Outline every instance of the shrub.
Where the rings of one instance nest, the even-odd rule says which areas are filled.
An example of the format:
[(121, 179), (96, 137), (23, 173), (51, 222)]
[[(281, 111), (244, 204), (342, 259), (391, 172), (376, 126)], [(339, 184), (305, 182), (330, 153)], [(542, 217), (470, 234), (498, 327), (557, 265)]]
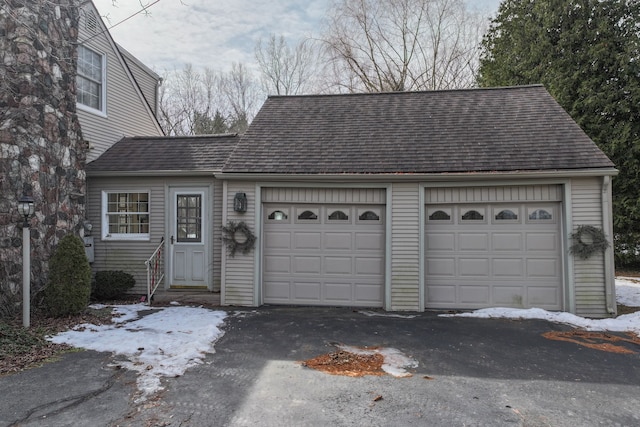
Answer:
[(77, 235), (69, 234), (61, 239), (58, 246), (49, 262), (49, 281), (43, 292), (43, 302), (45, 308), (50, 315), (57, 317), (80, 313), (88, 306), (91, 289), (91, 269), (85, 253), (83, 241)]
[(113, 299), (123, 295), (128, 290), (135, 286), (135, 278), (130, 274), (122, 271), (112, 270), (96, 272), (94, 285), (92, 291), (92, 299), (103, 300)]

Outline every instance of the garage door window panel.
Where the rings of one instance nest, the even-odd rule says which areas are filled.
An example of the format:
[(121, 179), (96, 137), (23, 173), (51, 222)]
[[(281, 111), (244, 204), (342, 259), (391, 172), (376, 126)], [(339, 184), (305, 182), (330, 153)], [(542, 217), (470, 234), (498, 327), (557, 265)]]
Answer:
[(441, 224), (452, 223), (453, 219), (452, 208), (429, 208), (428, 211), (427, 222), (436, 222)]
[(325, 211), (327, 211), (327, 222), (333, 224), (349, 224), (351, 215), (350, 214), (350, 210), (347, 208), (340, 208), (329, 208)]
[(267, 222), (280, 223), (289, 223), (289, 209), (285, 208), (275, 208), (270, 210), (267, 216)]
[(554, 207), (550, 206), (545, 206), (543, 207), (531, 207), (527, 209), (529, 223), (555, 223), (556, 219), (555, 211)]
[(482, 224), (486, 223), (486, 209), (483, 207), (475, 207), (471, 208), (461, 208), (460, 213), (461, 211), (461, 224)]
[(358, 209), (358, 218), (357, 222), (363, 224), (373, 224), (382, 222), (382, 213), (381, 209), (373, 208), (374, 209), (368, 208), (369, 209), (363, 208)]
[(493, 207), (493, 223), (499, 225), (515, 224), (520, 223), (520, 214), (519, 216), (520, 209), (517, 207), (510, 206), (508, 207)]
[(319, 208), (307, 208), (304, 207), (300, 208), (296, 208), (296, 223), (320, 223)]

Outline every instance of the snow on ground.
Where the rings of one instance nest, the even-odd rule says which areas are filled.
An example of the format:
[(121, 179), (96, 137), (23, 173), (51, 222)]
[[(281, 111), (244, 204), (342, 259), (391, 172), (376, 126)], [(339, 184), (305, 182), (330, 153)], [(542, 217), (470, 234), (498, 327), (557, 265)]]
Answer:
[[(630, 332), (640, 335), (640, 311), (607, 319), (588, 319), (564, 312), (550, 312), (539, 308), (523, 309), (517, 309), (497, 307), (482, 309), (470, 312), (455, 314), (442, 314), (441, 317), (464, 317), (487, 318), (530, 319), (538, 319), (567, 324), (591, 331)], [(624, 278), (618, 277), (616, 281), (616, 299), (618, 303), (632, 307), (640, 307), (640, 280), (632, 278)]]
[(381, 369), (390, 375), (400, 378), (405, 377), (410, 377), (412, 374), (407, 371), (408, 368), (415, 368), (419, 365), (417, 361), (405, 355), (400, 351), (394, 348), (385, 347), (368, 349), (344, 345), (339, 345), (337, 346), (340, 350), (355, 354), (368, 355), (381, 354), (384, 359), (384, 363)]
[[(181, 376), (188, 368), (202, 363), (206, 353), (214, 353), (213, 345), (223, 334), (220, 328), (227, 314), (222, 311), (175, 305), (157, 308), (139, 304), (113, 306), (114, 316), (112, 325), (102, 325), (82, 324), (69, 331), (48, 338), (54, 343), (65, 343), (75, 347), (114, 353), (123, 356), (126, 360), (117, 364), (140, 373), (137, 382), (143, 399), (161, 389), (160, 378)], [(467, 313), (443, 316), (526, 319), (540, 319), (567, 324), (593, 331), (629, 331), (640, 335), (640, 312), (620, 316), (614, 319), (586, 319), (569, 313), (551, 312), (534, 308), (530, 309), (490, 308)], [(617, 303), (640, 308), (640, 280), (631, 278), (616, 278)], [(377, 349), (385, 358), (385, 371), (396, 376), (405, 376), (407, 367), (413, 367), (415, 362), (393, 349)], [(360, 312), (370, 317), (375, 312)], [(349, 351), (363, 351), (348, 347)], [(101, 304), (93, 308), (105, 308)]]
[[(213, 345), (223, 334), (220, 328), (226, 316), (225, 312), (196, 307), (186, 307), (174, 306), (163, 308), (154, 308), (141, 304), (113, 306), (114, 313), (113, 324), (105, 325), (81, 324), (71, 330), (49, 337), (50, 341), (92, 350), (108, 352), (123, 356), (127, 359), (116, 364), (139, 373), (137, 384), (143, 399), (161, 389), (160, 377), (173, 377), (182, 375), (188, 368), (202, 363), (206, 353), (214, 353)], [(92, 306), (99, 309), (105, 306)], [(150, 312), (144, 315), (140, 312)]]

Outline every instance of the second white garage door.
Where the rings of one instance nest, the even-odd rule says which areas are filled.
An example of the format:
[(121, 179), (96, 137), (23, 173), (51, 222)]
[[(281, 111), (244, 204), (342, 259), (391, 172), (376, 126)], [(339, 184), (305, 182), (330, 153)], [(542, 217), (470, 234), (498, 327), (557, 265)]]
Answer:
[(562, 309), (562, 264), (560, 202), (528, 203), (510, 203), (427, 205), (425, 231), (426, 307), (472, 309), (491, 307), (514, 307), (523, 308), (536, 307), (553, 310)]
[(383, 305), (384, 289), (384, 266), (385, 230), (384, 205), (265, 204), (263, 224), (264, 233), (262, 278), (263, 302), (269, 304), (327, 305), (337, 306), (379, 307)]

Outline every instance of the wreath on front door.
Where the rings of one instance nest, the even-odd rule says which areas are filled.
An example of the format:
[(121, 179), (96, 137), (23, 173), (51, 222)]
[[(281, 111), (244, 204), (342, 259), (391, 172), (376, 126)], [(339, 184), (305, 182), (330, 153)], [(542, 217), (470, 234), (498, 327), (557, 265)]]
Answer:
[(577, 255), (582, 259), (586, 259), (598, 252), (604, 252), (610, 245), (603, 230), (599, 228), (589, 225), (579, 225), (575, 232), (570, 235), (573, 241), (570, 251), (573, 254)]
[(243, 254), (247, 254), (255, 247), (256, 237), (244, 221), (239, 222), (229, 221), (226, 226), (222, 226), (223, 235), (222, 240), (231, 256), (234, 257), (236, 252), (239, 251)]

